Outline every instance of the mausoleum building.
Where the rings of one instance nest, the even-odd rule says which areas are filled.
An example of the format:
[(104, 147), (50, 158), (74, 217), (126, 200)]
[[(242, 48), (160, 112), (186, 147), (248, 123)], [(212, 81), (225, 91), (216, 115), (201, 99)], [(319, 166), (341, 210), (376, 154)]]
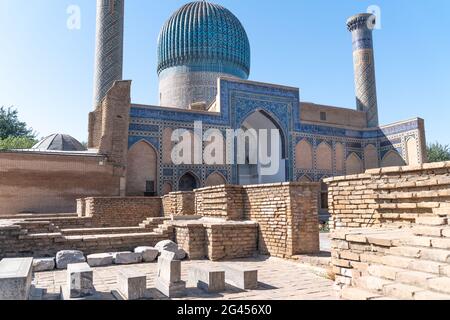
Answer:
[[(28, 212), (73, 212), (76, 199), (87, 196), (160, 196), (177, 191), (189, 191), (200, 188), (225, 184), (238, 185), (252, 185), (283, 182), (319, 182), (328, 177), (360, 173), (373, 168), (420, 164), (426, 162), (424, 120), (416, 118), (380, 126), (378, 120), (378, 107), (375, 76), (375, 56), (373, 48), (373, 15), (360, 14), (348, 19), (347, 26), (352, 35), (355, 78), (356, 106), (348, 109), (302, 101), (299, 88), (258, 82), (251, 78), (251, 56), (259, 53), (251, 51), (251, 42), (245, 30), (245, 17), (240, 17), (244, 24), (228, 9), (208, 1), (197, 1), (185, 4), (170, 17), (162, 27), (155, 49), (158, 53), (157, 71), (159, 78), (159, 105), (144, 105), (131, 102), (132, 82), (122, 79), (123, 55), (124, 0), (103, 1), (97, 0), (97, 40), (94, 97), (94, 109), (89, 115), (89, 138), (87, 150), (69, 137), (63, 135), (47, 138), (40, 146), (61, 145), (61, 150), (42, 148), (0, 154), (0, 188), (3, 199), (0, 203), (0, 215)], [(202, 122), (201, 136), (211, 129), (218, 129), (225, 138), (227, 129), (278, 129), (280, 134), (279, 170), (276, 174), (268, 176), (261, 175), (261, 164), (237, 164), (237, 160), (216, 164), (173, 164), (172, 153), (173, 146), (172, 135), (176, 129), (185, 129), (206, 148), (209, 142), (202, 142), (195, 127), (195, 122)], [(327, 202), (324, 196), (321, 203), (325, 211)], [(227, 143), (223, 140), (224, 150), (229, 151)], [(69, 143), (73, 148), (69, 150), (64, 148)]]

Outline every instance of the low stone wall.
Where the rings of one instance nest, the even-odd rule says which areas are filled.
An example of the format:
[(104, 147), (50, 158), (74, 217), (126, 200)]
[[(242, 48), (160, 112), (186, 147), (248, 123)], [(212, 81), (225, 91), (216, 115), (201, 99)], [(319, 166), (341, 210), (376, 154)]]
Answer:
[(330, 229), (377, 227), (395, 224), (402, 225), (408, 225), (414, 223), (416, 217), (439, 214), (450, 202), (450, 162), (442, 162), (405, 167), (395, 167), (367, 170), (364, 174), (331, 178), (324, 181), (329, 185), (329, 209), (331, 216)]
[(93, 198), (88, 198), (84, 199), (84, 206), (82, 199), (78, 200), (78, 208), (84, 208), (84, 213), (80, 212), (78, 214), (82, 216), (92, 218), (94, 225), (98, 227), (109, 227), (132, 226), (136, 226), (148, 218), (162, 216), (162, 212), (161, 197), (97, 197)]
[(200, 189), (196, 190), (196, 214), (206, 217), (221, 218), (236, 221), (250, 220), (259, 223), (258, 242), (258, 250), (263, 254), (268, 254), (279, 257), (290, 257), (294, 255), (306, 253), (316, 253), (320, 251), (319, 244), (319, 235), (317, 210), (319, 185), (315, 183), (280, 183), (250, 186), (220, 186)]
[(162, 202), (163, 212), (164, 216), (168, 217), (173, 216), (191, 216), (195, 214), (195, 192), (173, 192), (163, 197)]

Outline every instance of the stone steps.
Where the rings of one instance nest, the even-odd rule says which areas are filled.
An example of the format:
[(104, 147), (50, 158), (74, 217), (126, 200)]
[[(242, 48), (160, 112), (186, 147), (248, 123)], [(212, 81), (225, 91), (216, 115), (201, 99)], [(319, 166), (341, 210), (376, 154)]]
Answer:
[(446, 263), (442, 263), (426, 260), (397, 256), (390, 255), (386, 255), (380, 259), (382, 264), (388, 266), (406, 269), (414, 271), (424, 272), (431, 273), (439, 275), (441, 274), (441, 269), (447, 265)]
[(405, 246), (403, 247), (394, 247), (390, 248), (388, 254), (392, 255), (409, 258), (426, 260), (436, 262), (446, 263), (450, 263), (450, 251), (431, 247), (429, 248), (415, 247), (411, 247)]
[(136, 233), (147, 233), (150, 231), (141, 227), (112, 227), (108, 228), (85, 228), (65, 229), (61, 229), (61, 233), (68, 236), (75, 235), (85, 235), (108, 234), (113, 234)]
[[(405, 300), (420, 300), (424, 299), (429, 300), (450, 300), (450, 293), (448, 289), (445, 289), (449, 278), (426, 278), (425, 274), (416, 274), (406, 271), (398, 274), (396, 282), (373, 276), (365, 276), (355, 280), (355, 287), (351, 288), (358, 290), (353, 292), (354, 297), (359, 293), (360, 297), (364, 300), (380, 299), (382, 297)], [(424, 284), (423, 279), (427, 279)], [(347, 292), (347, 298), (349, 295)]]
[(7, 215), (1, 216), (1, 219), (28, 219), (26, 220), (35, 219), (42, 219), (57, 218), (61, 218), (78, 217), (77, 213), (49, 213), (47, 214), (27, 214)]
[(63, 238), (62, 234), (58, 232), (56, 233), (34, 233), (22, 235), (19, 236), (19, 240), (25, 240), (36, 239), (34, 240), (41, 239), (48, 239), (48, 240), (52, 239)]
[(148, 218), (141, 223), (140, 222), (139, 227), (151, 230), (155, 230), (157, 228), (166, 221), (170, 220), (170, 218), (163, 218), (157, 217), (159, 218)]
[(412, 230), (414, 235), (418, 236), (433, 237), (441, 238), (442, 237), (446, 238), (450, 238), (450, 226), (448, 225), (434, 226), (420, 225), (416, 225), (418, 226), (414, 226)]
[(51, 233), (55, 231), (57, 231), (57, 227), (52, 223), (49, 221), (41, 220), (43, 221), (24, 221), (16, 222), (15, 224), (21, 227), (29, 233)]
[(389, 299), (381, 295), (370, 291), (352, 287), (347, 287), (342, 289), (341, 294), (341, 298), (345, 300), (383, 300), (384, 298)]
[(163, 234), (152, 232), (148, 232), (146, 233), (135, 233), (113, 234), (106, 234), (88, 235), (84, 235), (66, 236), (65, 238), (68, 240), (92, 240), (111, 239), (132, 238), (147, 237), (145, 236), (152, 237), (156, 236), (160, 236)]
[(415, 236), (411, 236), (411, 237), (403, 239), (398, 242), (402, 245), (400, 246), (405, 246), (422, 247), (429, 248), (431, 247), (441, 249), (450, 250), (450, 238), (442, 237), (433, 237)]

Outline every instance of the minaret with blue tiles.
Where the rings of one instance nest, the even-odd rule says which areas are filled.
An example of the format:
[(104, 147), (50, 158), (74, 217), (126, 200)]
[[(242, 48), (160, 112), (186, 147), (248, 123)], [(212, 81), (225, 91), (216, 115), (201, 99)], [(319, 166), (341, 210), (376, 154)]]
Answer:
[(358, 110), (367, 112), (367, 124), (370, 129), (379, 125), (378, 112), (375, 68), (373, 42), (373, 30), (376, 24), (376, 19), (375, 15), (363, 13), (354, 16), (348, 19), (347, 24), (348, 30), (352, 33), (353, 49), (353, 55), (355, 79), (355, 88), (357, 107)]
[(103, 99), (116, 80), (122, 80), (123, 58), (123, 45), (124, 23), (124, 4), (125, 0), (97, 0), (96, 33), (95, 77), (94, 82), (94, 106), (97, 106)]

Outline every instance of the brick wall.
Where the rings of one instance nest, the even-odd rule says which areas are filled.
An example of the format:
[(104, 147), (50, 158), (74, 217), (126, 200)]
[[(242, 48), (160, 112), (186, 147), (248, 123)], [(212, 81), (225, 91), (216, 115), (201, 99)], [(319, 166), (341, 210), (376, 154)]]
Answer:
[(161, 216), (161, 197), (92, 197), (85, 199), (85, 209), (84, 216), (92, 218), (93, 222), (96, 226), (110, 227), (131, 226), (136, 226), (147, 218)]
[(213, 261), (225, 260), (250, 257), (256, 254), (258, 249), (257, 247), (258, 227), (256, 223), (246, 222), (248, 223), (232, 224), (206, 224), (206, 239), (208, 254), (208, 258)]
[(0, 152), (0, 216), (21, 213), (68, 213), (76, 211), (76, 199), (85, 196), (118, 196), (120, 191), (120, 177), (115, 175), (113, 166), (106, 161), (105, 157), (93, 155), (70, 155), (58, 153), (23, 152)]
[(244, 190), (242, 186), (226, 185), (220, 185), (222, 186), (217, 186), (199, 189), (195, 190), (195, 210), (197, 215), (208, 217), (220, 218), (237, 221), (244, 219), (244, 208), (245, 204), (243, 198), (244, 194)]
[(206, 230), (202, 223), (189, 222), (191, 223), (177, 223), (174, 228), (175, 238), (176, 242), (179, 246), (181, 248), (187, 252), (189, 259), (195, 260), (196, 259), (203, 259), (207, 257)]
[(299, 254), (310, 253), (315, 253), (320, 251), (319, 240), (318, 217), (318, 197), (319, 185), (315, 183), (285, 183), (279, 184), (253, 186), (248, 186), (244, 187), (246, 201), (244, 215), (245, 218), (259, 223), (259, 248), (260, 252), (280, 257), (288, 257)]
[(162, 203), (164, 216), (168, 217), (172, 215), (175, 216), (190, 216), (195, 215), (195, 192), (173, 192), (163, 197)]
[(319, 251), (319, 237), (317, 209), (319, 184), (313, 183), (282, 183), (252, 186), (222, 186), (200, 189), (196, 190), (196, 214), (206, 217), (222, 218), (233, 221), (250, 220), (259, 223), (258, 249), (261, 253), (281, 257), (288, 257), (303, 253), (315, 253)]
[(330, 225), (331, 229), (389, 226), (393, 224), (400, 225), (408, 225), (413, 223), (417, 217), (437, 214), (444, 204), (450, 202), (450, 162), (443, 162), (404, 167), (392, 167), (367, 170), (364, 174), (331, 178), (326, 180), (329, 186), (329, 209), (331, 216)]

